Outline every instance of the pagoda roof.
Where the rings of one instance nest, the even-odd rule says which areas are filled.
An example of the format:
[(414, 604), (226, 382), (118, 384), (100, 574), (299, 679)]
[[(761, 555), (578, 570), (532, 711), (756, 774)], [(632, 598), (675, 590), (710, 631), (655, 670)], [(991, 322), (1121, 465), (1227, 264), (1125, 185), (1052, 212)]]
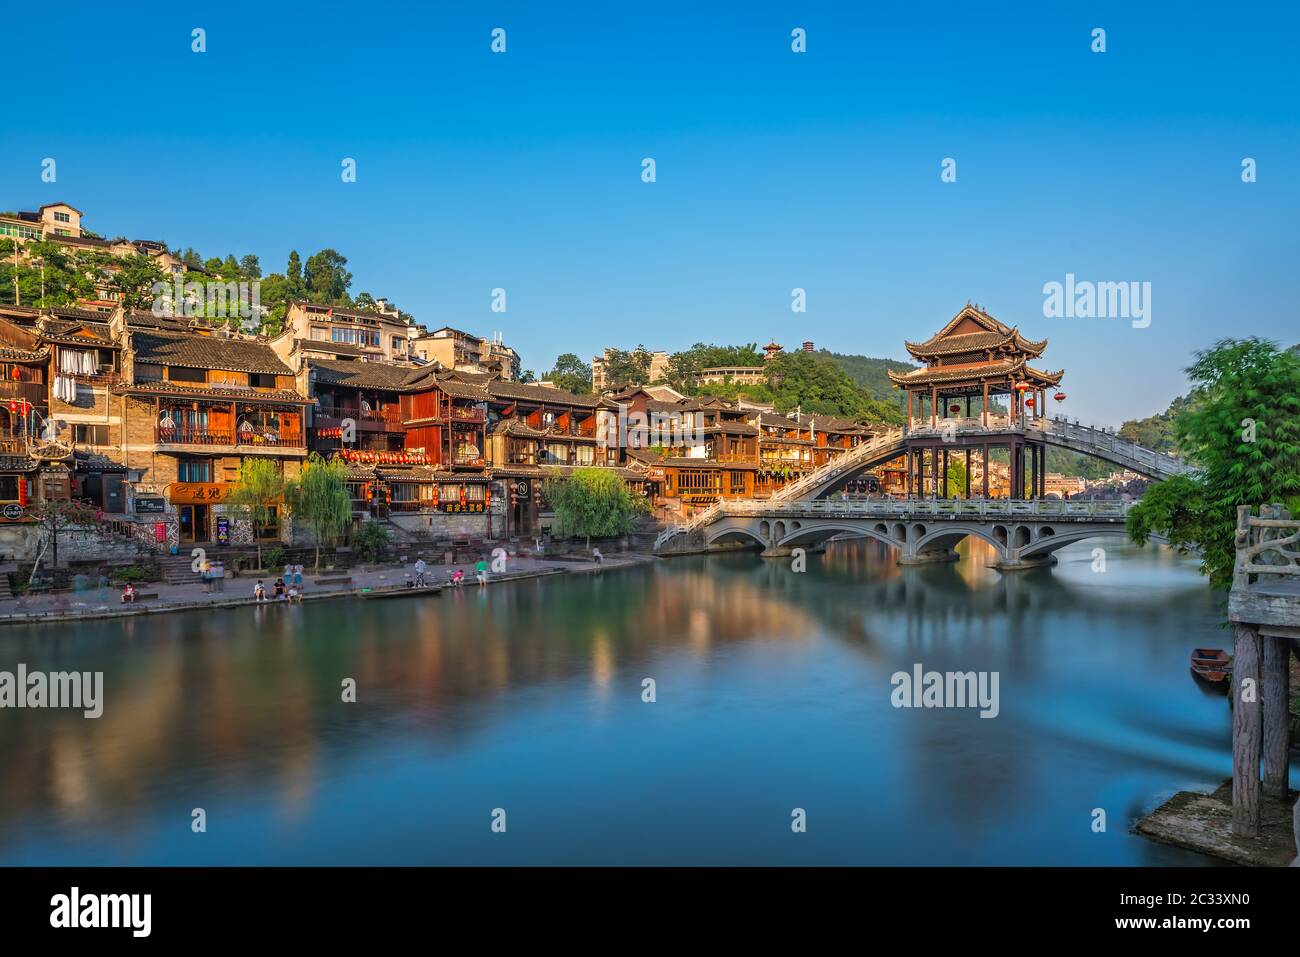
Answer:
[(1037, 370), (1027, 365), (1024, 359), (1007, 358), (999, 361), (961, 366), (941, 366), (918, 368), (902, 374), (887, 369), (887, 375), (896, 386), (905, 387), (924, 385), (939, 385), (963, 382), (980, 382), (995, 379), (1000, 380), (1009, 378), (1045, 387), (1058, 385), (1065, 371), (1048, 372)]
[(1047, 340), (1036, 341), (1025, 338), (1016, 327), (1008, 326), (977, 307), (968, 304), (947, 324), (932, 337), (923, 343), (904, 342), (910, 354), (919, 359), (935, 358), (939, 356), (982, 351), (1009, 351), (1034, 357), (1041, 355), (1047, 345)]

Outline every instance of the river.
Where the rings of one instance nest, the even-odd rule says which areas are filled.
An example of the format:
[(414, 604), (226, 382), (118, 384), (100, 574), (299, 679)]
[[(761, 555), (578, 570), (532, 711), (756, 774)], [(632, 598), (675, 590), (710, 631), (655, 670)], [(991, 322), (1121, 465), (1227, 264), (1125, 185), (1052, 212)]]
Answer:
[[(1212, 788), (1230, 774), (1229, 707), (1190, 678), (1187, 655), (1194, 645), (1228, 646), (1216, 598), (1189, 560), (1115, 539), (1068, 547), (1055, 568), (999, 575), (983, 543), (964, 542), (959, 564), (898, 568), (878, 543), (845, 541), (809, 558), (806, 572), (750, 553), (665, 560), (651, 567), (380, 601), (351, 600), (10, 628), (0, 631), (0, 670), (103, 671), (104, 714), (95, 720), (69, 710), (0, 710), (0, 864), (1198, 864), (1206, 860), (1130, 834), (1133, 819), (1179, 788)], [(998, 673), (998, 715), (985, 719), (973, 708), (895, 708), (891, 675), (923, 669)], [(804, 810), (806, 831), (792, 831), (794, 809)], [(348, 678), (356, 680), (356, 702), (342, 701)], [(645, 678), (654, 679), (654, 702), (642, 701)], [(202, 809), (207, 830), (194, 830), (195, 809)]]

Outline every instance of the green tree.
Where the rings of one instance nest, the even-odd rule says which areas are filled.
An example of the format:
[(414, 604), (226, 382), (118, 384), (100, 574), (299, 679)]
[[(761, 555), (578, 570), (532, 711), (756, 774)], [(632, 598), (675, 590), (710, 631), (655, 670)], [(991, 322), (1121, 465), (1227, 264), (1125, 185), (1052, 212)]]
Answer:
[(555, 512), (555, 533), (562, 537), (585, 536), (589, 548), (591, 538), (625, 535), (634, 528), (638, 517), (649, 513), (650, 507), (645, 498), (630, 491), (618, 475), (603, 468), (578, 468), (568, 478), (548, 479), (543, 483), (542, 494)]
[(641, 344), (635, 349), (630, 352), (614, 349), (606, 353), (604, 358), (606, 382), (610, 388), (617, 389), (628, 386), (648, 384), (652, 354)]
[(303, 273), (304, 283), (308, 297), (314, 301), (331, 304), (341, 304), (346, 302), (347, 292), (352, 280), (352, 274), (346, 270), (347, 259), (332, 248), (319, 251), (307, 259)]
[(1203, 571), (1217, 587), (1230, 585), (1235, 558), (1236, 507), (1279, 502), (1300, 510), (1300, 357), (1259, 338), (1219, 340), (1211, 349), (1197, 353), (1197, 360), (1187, 371), (1194, 388), (1174, 420), (1174, 440), (1199, 471), (1153, 485), (1126, 519), (1128, 534), (1141, 545), (1153, 533), (1164, 534), (1181, 552), (1199, 548)]
[(301, 260), (299, 254), (296, 250), (291, 250), (288, 259), (285, 273), (290, 295), (294, 297), (301, 296), (304, 290), (303, 283), (303, 273)]
[(244, 278), (251, 279), (260, 279), (262, 274), (259, 257), (253, 254), (248, 254), (241, 258), (239, 265), (240, 272)]
[(967, 473), (964, 461), (956, 458), (950, 458), (947, 471), (947, 488), (948, 496), (953, 498), (964, 497), (966, 489)]
[(227, 509), (237, 517), (249, 521), (252, 526), (257, 546), (258, 565), (260, 569), (262, 560), (262, 542), (265, 532), (277, 523), (279, 510), (285, 500), (286, 484), (277, 463), (272, 459), (249, 456), (243, 459), (238, 479), (226, 498)]
[(150, 257), (140, 254), (135, 254), (118, 261), (120, 264), (109, 280), (109, 288), (117, 293), (124, 310), (149, 308), (153, 300), (153, 285), (165, 281), (162, 271)]
[(585, 363), (574, 353), (566, 353), (558, 356), (554, 368), (545, 375), (545, 379), (552, 382), (558, 387), (577, 394), (589, 394), (592, 389), (592, 367)]
[(351, 545), (356, 554), (364, 563), (377, 563), (382, 559), (389, 546), (390, 538), (387, 527), (375, 519), (362, 522), (352, 537)]
[(296, 520), (301, 520), (311, 529), (315, 546), (315, 569), (319, 573), (321, 545), (333, 546), (350, 525), (352, 514), (351, 498), (347, 488), (347, 465), (340, 459), (326, 460), (316, 453), (312, 453), (299, 480), (287, 482), (285, 497)]

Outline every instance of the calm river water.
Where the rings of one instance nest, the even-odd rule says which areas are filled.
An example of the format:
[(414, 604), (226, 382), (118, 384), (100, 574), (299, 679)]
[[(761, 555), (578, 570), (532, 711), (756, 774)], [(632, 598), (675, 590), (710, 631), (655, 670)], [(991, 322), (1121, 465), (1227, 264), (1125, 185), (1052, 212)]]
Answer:
[[(1231, 773), (1226, 699), (1203, 692), (1188, 674), (1188, 652), (1195, 645), (1226, 646), (1215, 600), (1190, 561), (1106, 540), (1107, 570), (1093, 572), (1092, 543), (1062, 550), (1058, 567), (1004, 576), (988, 568), (985, 546), (967, 542), (959, 564), (901, 569), (873, 542), (840, 543), (810, 558), (807, 572), (749, 554), (667, 560), (650, 568), (534, 581), (387, 601), (329, 602), (0, 630), (0, 669), (103, 671), (105, 712), (95, 721), (67, 711), (0, 710), (0, 864), (766, 864), (1201, 864), (1204, 859), (1129, 834), (1132, 820), (1176, 789), (1214, 787)], [(989, 720), (970, 709), (895, 709), (890, 675), (919, 663), (927, 670), (998, 672), (1001, 713)], [(794, 808), (806, 810), (807, 833), (791, 832)], [(357, 703), (341, 701), (345, 678), (357, 680)], [(655, 679), (657, 701), (642, 702), (642, 680)], [(194, 808), (206, 811), (206, 833), (190, 829)], [(1106, 832), (1092, 831), (1094, 807), (1107, 813)], [(490, 829), (496, 808), (505, 809), (506, 833)]]

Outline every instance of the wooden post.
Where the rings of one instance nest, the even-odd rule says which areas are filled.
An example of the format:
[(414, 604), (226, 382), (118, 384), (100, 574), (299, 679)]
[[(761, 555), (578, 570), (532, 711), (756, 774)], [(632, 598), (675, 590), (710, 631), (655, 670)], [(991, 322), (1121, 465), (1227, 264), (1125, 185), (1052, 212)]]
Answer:
[(931, 424), (931, 428), (937, 427), (937, 388), (932, 385), (931, 390), (930, 412)]
[(1233, 751), (1232, 832), (1240, 836), (1256, 836), (1260, 830), (1260, 775), (1259, 770), (1261, 747), (1260, 662), (1260, 637), (1256, 626), (1237, 622), (1233, 668)]
[(988, 386), (987, 380), (984, 380), (982, 384), (983, 389), (982, 412), (982, 426), (987, 429), (988, 423), (988, 405), (989, 401)]
[(913, 426), (913, 392), (909, 389), (907, 394), (908, 402), (908, 429), (910, 430)]
[(1263, 636), (1262, 682), (1264, 793), (1269, 797), (1286, 800), (1288, 796), (1288, 754), (1290, 741), (1289, 686), (1289, 669), (1290, 649), (1286, 638)]

